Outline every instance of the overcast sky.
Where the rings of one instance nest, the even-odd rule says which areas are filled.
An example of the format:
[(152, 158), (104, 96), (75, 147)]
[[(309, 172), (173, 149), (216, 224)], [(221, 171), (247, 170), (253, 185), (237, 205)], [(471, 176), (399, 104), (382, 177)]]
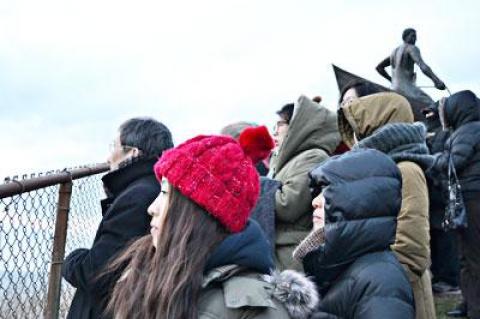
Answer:
[[(415, 27), (418, 33), (418, 44), (425, 60), (452, 91), (467, 89), (480, 93), (480, 44), (480, 4), (476, 1), (409, 1), (285, 1), (273, 0), (134, 1), (0, 0), (0, 126), (2, 130), (0, 176), (35, 172), (104, 161), (119, 124), (132, 116), (153, 116), (171, 128), (176, 144), (199, 133), (214, 133), (232, 121), (245, 120), (272, 126), (277, 109), (301, 95), (322, 95), (325, 105), (334, 109), (338, 93), (331, 67), (332, 63), (384, 85), (388, 85), (374, 70), (375, 66), (401, 43), (401, 31), (407, 27)], [(428, 78), (418, 76), (419, 85), (433, 85)], [(429, 88), (428, 93), (435, 98), (441, 97), (443, 93)]]

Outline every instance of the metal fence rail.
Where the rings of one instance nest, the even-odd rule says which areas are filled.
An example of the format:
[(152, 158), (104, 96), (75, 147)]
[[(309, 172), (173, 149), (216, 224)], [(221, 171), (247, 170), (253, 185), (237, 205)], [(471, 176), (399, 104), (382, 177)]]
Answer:
[(28, 178), (7, 180), (0, 187), (0, 318), (65, 318), (71, 300), (75, 289), (61, 279), (60, 272), (64, 255), (77, 247), (90, 247), (101, 216), (99, 202), (103, 195), (103, 189), (100, 179), (102, 173), (108, 170), (107, 164), (101, 164), (93, 166), (69, 170)]

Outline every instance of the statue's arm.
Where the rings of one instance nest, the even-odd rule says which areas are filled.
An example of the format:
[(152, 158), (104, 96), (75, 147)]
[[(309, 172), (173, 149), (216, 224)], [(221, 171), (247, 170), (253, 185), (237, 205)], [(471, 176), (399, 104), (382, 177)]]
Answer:
[(378, 64), (376, 68), (377, 72), (383, 77), (387, 79), (387, 80), (391, 82), (392, 80), (391, 76), (386, 72), (385, 68), (391, 65), (390, 58), (391, 57), (387, 57)]
[(413, 61), (419, 66), (422, 72), (434, 82), (436, 88), (443, 90), (446, 88), (444, 83), (436, 76), (432, 70), (423, 60), (421, 56), (420, 51), (416, 46), (412, 46), (408, 52)]

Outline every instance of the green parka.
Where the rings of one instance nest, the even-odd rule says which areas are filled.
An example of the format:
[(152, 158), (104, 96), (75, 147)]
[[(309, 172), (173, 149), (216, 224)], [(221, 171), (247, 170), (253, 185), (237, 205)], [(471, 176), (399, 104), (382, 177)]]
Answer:
[(269, 275), (262, 275), (244, 269), (236, 265), (226, 265), (212, 270), (205, 275), (199, 300), (199, 319), (239, 319), (243, 318), (260, 319), (305, 319), (310, 316), (318, 302), (318, 296), (314, 284), (302, 274), (292, 271), (286, 271)]
[(282, 186), (276, 193), (276, 230), (275, 251), (276, 267), (281, 270), (286, 269), (302, 270), (301, 264), (295, 261), (292, 256), (293, 251), (298, 244), (308, 235), (312, 228), (312, 199), (310, 191), (308, 173), (319, 164), (328, 158), (340, 142), (340, 136), (338, 132), (336, 114), (323, 106), (312, 101), (305, 96), (301, 96), (295, 104), (293, 118), (290, 122), (288, 132), (282, 145), (274, 154), (271, 160), (269, 177), (281, 182)]

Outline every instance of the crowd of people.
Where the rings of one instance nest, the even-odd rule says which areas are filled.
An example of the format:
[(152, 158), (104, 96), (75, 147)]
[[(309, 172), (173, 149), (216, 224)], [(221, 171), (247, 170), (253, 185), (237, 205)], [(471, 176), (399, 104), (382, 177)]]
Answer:
[[(111, 171), (102, 178), (107, 196), (101, 203), (102, 217), (92, 248), (75, 250), (65, 258), (62, 276), (77, 289), (67, 318), (188, 318), (305, 318), (435, 318), (432, 284), (461, 286), (467, 318), (480, 319), (480, 100), (470, 91), (460, 91), (425, 108), (426, 122), (415, 122), (410, 104), (403, 96), (394, 92), (378, 92), (367, 83), (355, 82), (342, 90), (337, 113), (323, 106), (320, 98), (303, 97), (278, 109), (274, 131), (250, 122), (233, 123), (220, 130), (218, 135), (200, 135), (174, 147), (168, 126), (151, 118), (133, 118), (123, 123), (113, 143), (108, 161)], [(457, 177), (465, 218), (455, 228), (445, 212), (451, 203), (451, 164)]]

